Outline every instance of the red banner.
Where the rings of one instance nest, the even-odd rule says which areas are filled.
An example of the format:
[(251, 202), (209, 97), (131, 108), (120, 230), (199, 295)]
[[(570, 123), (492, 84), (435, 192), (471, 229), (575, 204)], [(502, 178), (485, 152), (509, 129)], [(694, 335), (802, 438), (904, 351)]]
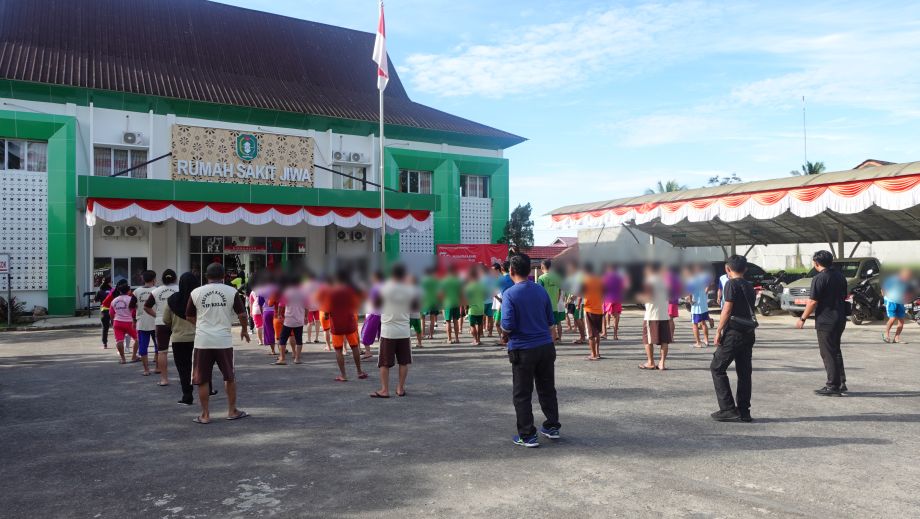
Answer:
[(498, 262), (500, 263), (506, 260), (508, 255), (508, 245), (478, 244), (456, 244), (444, 245), (437, 245), (438, 266), (443, 269), (449, 264), (455, 265), (460, 268), (465, 268), (477, 263), (489, 266), (493, 263)]

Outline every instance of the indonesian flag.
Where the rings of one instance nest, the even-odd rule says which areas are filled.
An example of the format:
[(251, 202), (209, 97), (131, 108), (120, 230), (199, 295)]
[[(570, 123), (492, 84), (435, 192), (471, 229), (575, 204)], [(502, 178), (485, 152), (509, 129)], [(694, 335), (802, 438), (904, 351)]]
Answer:
[(388, 81), (388, 63), (385, 42), (385, 31), (384, 8), (383, 1), (379, 1), (379, 20), (373, 52), (372, 59), (378, 64), (377, 75), (377, 80), (378, 90), (382, 91), (386, 88)]

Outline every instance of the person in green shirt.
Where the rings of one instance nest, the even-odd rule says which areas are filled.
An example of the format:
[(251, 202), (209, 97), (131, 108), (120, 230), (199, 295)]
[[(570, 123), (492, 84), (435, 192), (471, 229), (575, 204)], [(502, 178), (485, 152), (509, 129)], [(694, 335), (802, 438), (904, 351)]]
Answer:
[[(421, 310), (423, 334), (429, 339), (433, 340), (435, 325), (437, 317), (440, 313), (441, 284), (439, 280), (436, 276), (436, 269), (433, 267), (427, 269), (420, 283), (421, 293)], [(427, 331), (424, 324), (426, 315), (428, 322)]]
[(542, 286), (546, 291), (550, 299), (553, 308), (554, 316), (553, 337), (555, 341), (561, 340), (562, 334), (562, 328), (561, 324), (566, 315), (564, 308), (562, 288), (562, 280), (558, 273), (552, 269), (552, 264), (551, 260), (547, 259), (541, 263), (541, 270), (542, 274), (538, 279), (538, 284)]
[(461, 312), (460, 312), (462, 292), (462, 283), (458, 276), (456, 266), (452, 265), (448, 267), (447, 275), (442, 279), (440, 288), (443, 296), (443, 306), (445, 319), (447, 326), (448, 344), (459, 344), (459, 336)]
[(474, 265), (469, 272), (468, 280), (464, 288), (464, 293), (468, 310), (468, 314), (471, 331), (473, 338), (473, 345), (482, 345), (481, 339), (483, 334), (483, 324), (485, 309), (485, 302), (487, 295), (487, 289), (481, 274), (479, 265)]

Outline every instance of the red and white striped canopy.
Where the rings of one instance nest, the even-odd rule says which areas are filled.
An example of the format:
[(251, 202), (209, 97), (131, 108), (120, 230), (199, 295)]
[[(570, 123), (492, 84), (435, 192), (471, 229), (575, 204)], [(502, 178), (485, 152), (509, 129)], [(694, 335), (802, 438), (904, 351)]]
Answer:
[[(708, 189), (678, 192), (641, 198), (665, 198), (641, 203), (619, 203), (613, 201), (591, 208), (582, 206), (557, 209), (551, 214), (554, 228), (617, 226), (631, 222), (637, 225), (645, 224), (656, 220), (665, 225), (674, 225), (684, 221), (703, 222), (715, 219), (730, 223), (752, 217), (758, 220), (774, 219), (787, 212), (802, 218), (814, 217), (828, 210), (841, 214), (856, 214), (875, 206), (889, 210), (903, 210), (920, 205), (920, 174), (916, 174), (854, 180), (775, 189), (751, 189), (725, 194), (706, 196)], [(748, 184), (751, 188), (760, 183), (753, 182)], [(695, 191), (699, 191), (701, 196), (693, 196)]]
[[(242, 222), (258, 225), (273, 222), (288, 226), (304, 223), (314, 226), (326, 226), (334, 224), (340, 227), (349, 228), (359, 225), (372, 229), (380, 229), (380, 209), (262, 204), (243, 204), (231, 203), (89, 198), (87, 202), (86, 223), (90, 226), (95, 225), (97, 218), (107, 222), (115, 222), (133, 218), (149, 222), (160, 222), (170, 219), (185, 223), (198, 223), (209, 221), (224, 225)], [(398, 231), (407, 230), (424, 231), (432, 228), (432, 216), (429, 210), (410, 210), (386, 209), (386, 231)]]

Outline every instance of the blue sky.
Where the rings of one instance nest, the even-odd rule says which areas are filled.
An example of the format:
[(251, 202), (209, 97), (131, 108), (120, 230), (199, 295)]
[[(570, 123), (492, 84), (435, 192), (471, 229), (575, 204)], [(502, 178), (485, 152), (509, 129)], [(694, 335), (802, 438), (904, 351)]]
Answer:
[[(692, 188), (704, 185), (710, 176), (737, 173), (744, 181), (780, 177), (803, 164), (802, 95), (808, 106), (808, 160), (824, 162), (830, 171), (849, 169), (868, 157), (904, 163), (920, 159), (920, 2), (648, 2), (432, 0), (391, 0), (386, 4), (389, 54), (413, 100), (526, 137), (530, 140), (511, 149), (511, 204), (530, 202), (534, 205), (537, 244), (547, 244), (556, 233), (540, 215), (561, 205), (637, 195), (660, 180), (676, 179)], [(224, 3), (373, 32), (377, 17), (375, 0), (224, 0)]]

